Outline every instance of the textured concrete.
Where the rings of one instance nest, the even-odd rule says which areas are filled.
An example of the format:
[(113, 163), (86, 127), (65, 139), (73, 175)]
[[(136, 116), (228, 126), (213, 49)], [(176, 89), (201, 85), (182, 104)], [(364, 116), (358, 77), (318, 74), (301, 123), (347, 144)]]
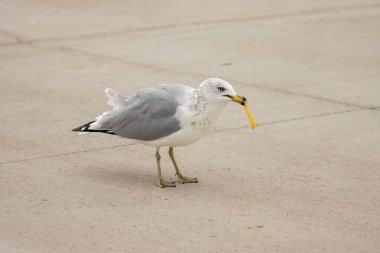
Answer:
[[(79, 1), (36, 1), (0, 1), (0, 8), (0, 242), (0, 252), (297, 252), (377, 252), (380, 247), (380, 45), (380, 1), (299, 1)], [(238, 92), (249, 98), (258, 126), (253, 132), (241, 107), (235, 104), (226, 109), (209, 135), (195, 144), (177, 149), (177, 159), (185, 175), (196, 176), (201, 180), (199, 184), (179, 185), (173, 189), (160, 189), (155, 184), (156, 169), (153, 148), (138, 145), (133, 141), (100, 134), (77, 135), (69, 131), (108, 109), (103, 91), (108, 86), (127, 94), (162, 83), (181, 83), (195, 86), (204, 79), (214, 75), (232, 82)], [(174, 179), (174, 170), (167, 155), (162, 152), (165, 177)]]

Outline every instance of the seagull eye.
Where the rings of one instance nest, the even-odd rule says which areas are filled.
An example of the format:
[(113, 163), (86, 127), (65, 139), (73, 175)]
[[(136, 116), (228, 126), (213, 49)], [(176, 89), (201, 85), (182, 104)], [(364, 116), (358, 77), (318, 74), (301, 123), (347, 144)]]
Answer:
[(217, 89), (221, 92), (225, 91), (225, 88), (223, 87), (217, 87)]

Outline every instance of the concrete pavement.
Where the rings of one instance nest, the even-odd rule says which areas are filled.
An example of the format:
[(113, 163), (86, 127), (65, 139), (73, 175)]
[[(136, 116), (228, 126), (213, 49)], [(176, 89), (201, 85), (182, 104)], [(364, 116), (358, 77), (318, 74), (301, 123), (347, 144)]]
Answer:
[[(380, 130), (380, 30), (380, 1), (241, 1), (79, 1), (1, 1), (0, 4), (0, 161), (0, 252), (377, 252), (380, 245)], [(238, 92), (251, 100), (250, 106), (259, 126), (252, 132), (242, 108), (236, 105), (228, 106), (209, 135), (195, 144), (177, 149), (177, 159), (185, 175), (199, 177), (199, 184), (178, 185), (175, 189), (160, 189), (155, 184), (156, 171), (154, 149), (136, 144), (132, 141), (100, 134), (77, 135), (69, 131), (108, 109), (103, 92), (106, 87), (111, 87), (127, 95), (139, 89), (155, 86), (160, 83), (181, 83), (195, 86), (206, 77), (222, 77), (232, 83)], [(162, 152), (165, 177), (174, 179), (174, 170), (167, 155)]]

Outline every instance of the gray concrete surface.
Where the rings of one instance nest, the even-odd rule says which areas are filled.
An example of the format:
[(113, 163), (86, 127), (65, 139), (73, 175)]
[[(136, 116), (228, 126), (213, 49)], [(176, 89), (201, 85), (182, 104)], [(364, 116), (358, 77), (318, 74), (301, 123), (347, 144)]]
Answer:
[[(358, 0), (336, 1), (71, 1), (8, 1), (0, 1), (0, 252), (315, 252), (379, 252), (380, 242), (380, 1)], [(126, 94), (162, 83), (181, 83), (195, 86), (206, 78), (216, 76), (230, 81), (238, 92), (248, 97), (258, 124), (257, 130), (252, 131), (241, 107), (232, 104), (227, 108), (210, 134), (196, 144), (177, 149), (177, 159), (186, 175), (200, 178), (199, 184), (179, 185), (173, 189), (160, 189), (155, 184), (156, 171), (154, 149), (136, 144), (132, 141), (105, 135), (77, 135), (69, 131), (108, 109), (103, 92), (105, 87), (112, 87)], [(168, 157), (164, 155), (164, 173), (167, 178), (174, 178), (174, 171)]]

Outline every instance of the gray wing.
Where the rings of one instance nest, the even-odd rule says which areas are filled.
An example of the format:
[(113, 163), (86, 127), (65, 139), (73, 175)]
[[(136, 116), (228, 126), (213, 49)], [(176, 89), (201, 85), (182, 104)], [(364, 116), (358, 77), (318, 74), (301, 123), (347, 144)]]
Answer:
[(146, 141), (149, 141), (170, 135), (180, 129), (180, 123), (176, 117), (174, 117), (179, 104), (177, 94), (172, 90), (162, 87), (155, 89), (147, 89), (139, 92), (128, 100), (126, 107), (107, 112), (97, 118), (97, 122), (93, 122), (96, 129), (106, 129), (122, 137)]

